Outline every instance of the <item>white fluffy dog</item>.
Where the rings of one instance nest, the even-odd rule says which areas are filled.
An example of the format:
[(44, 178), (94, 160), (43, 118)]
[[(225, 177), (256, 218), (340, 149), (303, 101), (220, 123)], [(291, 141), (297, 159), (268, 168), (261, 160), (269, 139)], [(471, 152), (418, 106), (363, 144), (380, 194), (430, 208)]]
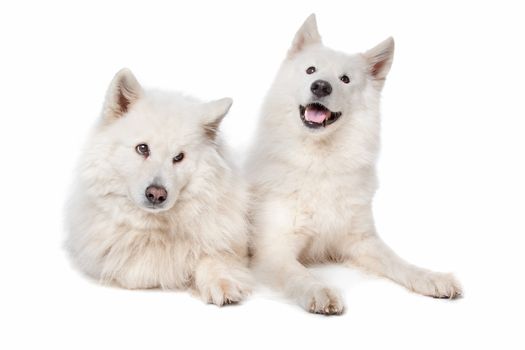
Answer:
[(206, 301), (219, 305), (240, 301), (249, 291), (250, 277), (247, 267), (247, 195), (246, 188), (226, 156), (224, 147), (216, 134), (219, 124), (231, 106), (232, 101), (228, 98), (206, 103), (174, 93), (144, 90), (129, 70), (123, 69), (115, 76), (108, 90), (100, 122), (96, 127), (81, 158), (76, 186), (67, 208), (67, 221), (68, 237), (66, 245), (75, 264), (85, 273), (100, 281), (132, 289), (154, 288), (179, 289), (191, 288)]
[(317, 27), (315, 18), (312, 14), (299, 30), (270, 90), (264, 103), (257, 138), (248, 157), (247, 174), (255, 196), (252, 217), (254, 228), (254, 268), (271, 283), (299, 302), (309, 312), (328, 314), (340, 314), (343, 310), (343, 302), (338, 292), (312, 276), (305, 264), (332, 261), (349, 262), (371, 272), (388, 278), (417, 293), (435, 297), (453, 298), (461, 294), (461, 288), (453, 275), (428, 271), (405, 262), (383, 243), (376, 232), (372, 212), (372, 200), (377, 186), (375, 165), (379, 147), (379, 103), (381, 90), (392, 63), (395, 43), (391, 37), (363, 54), (348, 55), (323, 46)]

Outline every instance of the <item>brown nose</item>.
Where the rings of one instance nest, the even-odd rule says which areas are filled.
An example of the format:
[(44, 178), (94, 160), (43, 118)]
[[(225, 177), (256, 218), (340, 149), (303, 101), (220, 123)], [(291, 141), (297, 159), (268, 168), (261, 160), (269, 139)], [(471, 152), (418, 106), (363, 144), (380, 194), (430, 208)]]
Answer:
[(150, 185), (147, 189), (146, 188), (145, 195), (149, 202), (155, 205), (156, 204), (160, 204), (164, 202), (167, 198), (167, 192), (165, 188), (161, 186), (154, 185)]

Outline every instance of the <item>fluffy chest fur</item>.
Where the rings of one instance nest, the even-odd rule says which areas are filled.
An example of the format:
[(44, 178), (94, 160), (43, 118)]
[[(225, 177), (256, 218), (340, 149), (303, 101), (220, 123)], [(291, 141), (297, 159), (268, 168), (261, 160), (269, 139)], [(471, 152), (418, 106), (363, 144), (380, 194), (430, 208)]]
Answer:
[(156, 287), (160, 286), (168, 288), (180, 288), (187, 284), (196, 256), (200, 253), (192, 242), (185, 237), (175, 234), (172, 220), (166, 215), (148, 215), (135, 208), (122, 198), (105, 198), (101, 200), (85, 198), (73, 204), (70, 209), (77, 212), (75, 223), (71, 223), (76, 229), (69, 238), (68, 245), (76, 259), (76, 263), (85, 271), (94, 278), (110, 283), (114, 282), (132, 288)]
[(272, 148), (276, 148), (277, 152), (267, 152), (263, 155), (259, 154), (256, 158), (262, 157), (264, 161), (258, 162), (257, 172), (251, 172), (252, 181), (258, 197), (261, 202), (270, 199), (277, 199), (286, 206), (293, 218), (293, 225), (323, 236), (337, 235), (349, 232), (355, 207), (370, 203), (372, 197), (376, 187), (375, 167), (366, 165), (357, 166), (351, 152), (334, 143), (320, 145), (312, 143), (305, 143), (292, 147), (287, 147), (281, 143), (278, 148), (276, 143), (271, 143)]

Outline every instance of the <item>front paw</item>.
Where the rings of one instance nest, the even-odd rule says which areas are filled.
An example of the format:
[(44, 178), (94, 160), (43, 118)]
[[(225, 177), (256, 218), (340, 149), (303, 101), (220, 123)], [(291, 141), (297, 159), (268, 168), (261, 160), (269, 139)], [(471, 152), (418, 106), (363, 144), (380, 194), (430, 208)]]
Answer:
[(229, 304), (238, 303), (251, 293), (251, 289), (248, 284), (234, 279), (230, 277), (226, 277), (224, 278), (220, 278), (212, 281), (202, 288), (201, 292), (201, 297), (205, 302), (221, 306)]
[(309, 289), (302, 298), (301, 303), (304, 309), (312, 313), (328, 315), (339, 315), (343, 313), (344, 305), (341, 297), (338, 291), (324, 286), (316, 286)]
[(453, 299), (459, 297), (463, 294), (462, 287), (453, 274), (448, 273), (430, 272), (426, 272), (410, 283), (409, 288), (413, 291), (420, 294), (437, 298), (446, 298)]

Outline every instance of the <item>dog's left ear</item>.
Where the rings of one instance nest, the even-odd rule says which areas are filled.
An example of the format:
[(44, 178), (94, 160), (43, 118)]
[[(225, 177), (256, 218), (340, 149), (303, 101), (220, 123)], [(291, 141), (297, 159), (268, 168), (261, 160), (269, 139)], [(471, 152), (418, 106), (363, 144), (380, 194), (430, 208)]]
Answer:
[(291, 46), (288, 52), (288, 57), (291, 57), (302, 50), (306, 47), (313, 44), (318, 44), (322, 42), (321, 37), (319, 33), (317, 28), (317, 24), (315, 14), (311, 14), (305, 21), (296, 34), (294, 38)]
[(386, 77), (391, 67), (393, 61), (394, 49), (395, 46), (393, 37), (388, 38), (373, 48), (367, 51), (364, 55), (366, 57), (368, 65), (368, 71), (372, 78), (376, 80), (383, 81)]
[(203, 125), (205, 134), (210, 140), (215, 140), (219, 126), (221, 122), (228, 112), (233, 102), (232, 98), (224, 98), (206, 103), (204, 109)]

